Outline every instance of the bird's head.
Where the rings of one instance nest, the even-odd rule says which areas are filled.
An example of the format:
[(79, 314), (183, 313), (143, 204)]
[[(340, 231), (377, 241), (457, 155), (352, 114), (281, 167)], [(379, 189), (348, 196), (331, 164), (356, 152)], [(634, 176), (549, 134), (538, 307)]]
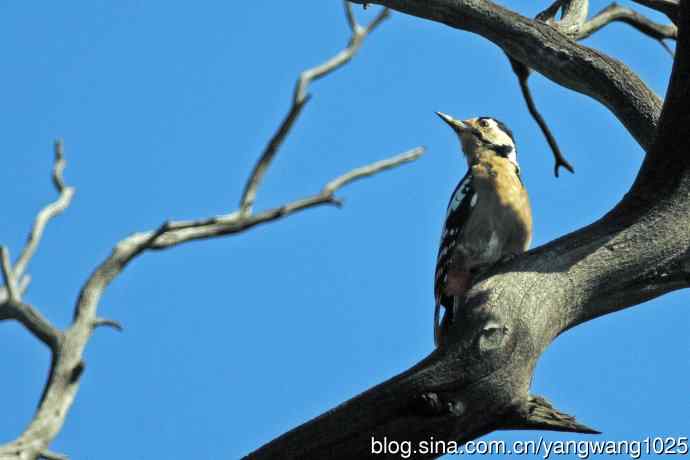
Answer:
[(464, 120), (458, 120), (442, 112), (435, 113), (454, 130), (458, 136), (464, 153), (470, 166), (485, 156), (496, 155), (506, 158), (517, 166), (517, 157), (516, 148), (512, 132), (503, 122), (490, 117), (481, 117)]

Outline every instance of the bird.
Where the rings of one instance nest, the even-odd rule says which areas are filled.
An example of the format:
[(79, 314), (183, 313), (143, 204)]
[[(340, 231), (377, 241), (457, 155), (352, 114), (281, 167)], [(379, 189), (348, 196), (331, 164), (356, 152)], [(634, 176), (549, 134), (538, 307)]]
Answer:
[(439, 117), (452, 128), (457, 135), (468, 166), (467, 172), (454, 189), (448, 205), (437, 256), (434, 284), (435, 309), (434, 314), (434, 342), (437, 347), (441, 346), (440, 306), (445, 308), (444, 324), (449, 324), (477, 274), (496, 263), (513, 257), (528, 250), (532, 237), (532, 218), (529, 198), (520, 174), (515, 141), (512, 131), (502, 122), (494, 118), (485, 116), (463, 120), (458, 120), (442, 112), (436, 112)]

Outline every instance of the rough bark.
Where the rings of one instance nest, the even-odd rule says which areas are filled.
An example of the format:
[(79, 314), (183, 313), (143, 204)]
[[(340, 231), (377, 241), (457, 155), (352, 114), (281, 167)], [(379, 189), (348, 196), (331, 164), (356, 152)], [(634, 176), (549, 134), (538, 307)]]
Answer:
[[(690, 286), (690, 76), (690, 39), (688, 1), (681, 2), (676, 58), (662, 113), (658, 98), (623, 64), (574, 42), (550, 26), (520, 16), (488, 2), (477, 0), (380, 0), (373, 3), (478, 33), (502, 47), (509, 55), (563, 85), (594, 97), (611, 109), (648, 152), (631, 190), (606, 216), (588, 226), (534, 250), (487, 273), (472, 288), (457, 320), (444, 326), (445, 344), (412, 368), (270, 442), (246, 457), (250, 459), (287, 458), (344, 459), (373, 457), (370, 438), (417, 442), (429, 439), (464, 442), (499, 429), (543, 429), (579, 432), (595, 432), (550, 406), (543, 398), (528, 393), (536, 361), (554, 338), (566, 330), (591, 319), (629, 307), (678, 289)], [(436, 458), (441, 454), (417, 452), (412, 458)]]
[[(590, 96), (608, 107), (648, 153), (635, 182), (622, 201), (600, 220), (485, 273), (469, 292), (455, 322), (443, 324), (444, 344), (410, 369), (252, 452), (247, 458), (371, 458), (371, 438), (416, 442), (430, 439), (463, 442), (499, 429), (536, 429), (591, 433), (595, 431), (551, 406), (544, 398), (529, 393), (534, 366), (542, 353), (559, 333), (589, 320), (690, 285), (690, 144), (690, 49), (688, 0), (635, 0), (666, 13), (678, 27), (657, 25), (626, 9), (610, 8), (588, 22), (587, 0), (559, 0), (535, 21), (484, 0), (357, 0), (353, 3), (375, 3), (483, 36), (501, 47), (524, 72), (535, 69), (558, 84)], [(346, 48), (331, 60), (300, 75), (290, 111), (253, 169), (236, 212), (206, 219), (165, 223), (157, 229), (124, 238), (89, 278), (76, 303), (74, 321), (64, 332), (54, 327), (36, 308), (21, 301), (29, 280), (26, 269), (48, 221), (67, 207), (75, 190), (64, 185), (62, 143), (56, 144), (56, 160), (53, 177), (59, 197), (38, 215), (30, 239), (13, 266), (6, 248), (0, 248), (0, 266), (5, 287), (0, 289), (0, 320), (17, 320), (52, 350), (51, 372), (35, 417), (18, 438), (0, 447), (1, 459), (65, 458), (48, 450), (49, 444), (59, 432), (79, 388), (80, 377), (86, 368), (82, 356), (94, 328), (104, 325), (119, 328), (119, 323), (97, 316), (98, 302), (110, 283), (135, 258), (148, 251), (169, 248), (193, 240), (233, 234), (314, 206), (339, 203), (334, 193), (349, 182), (418, 158), (421, 148), (352, 171), (329, 182), (319, 193), (257, 214), (251, 209), (264, 173), (308, 99), (306, 85), (349, 61), (367, 35), (389, 14), (385, 9), (366, 29), (358, 25), (348, 3), (345, 13), (353, 34)], [(678, 38), (678, 46), (667, 97), (662, 108), (661, 101), (625, 64), (575, 41), (615, 20), (624, 20), (652, 38)], [(436, 458), (440, 452), (417, 453), (414, 458)], [(560, 21), (553, 19), (559, 8), (563, 10)]]
[(499, 46), (510, 56), (560, 85), (592, 97), (610, 109), (642, 147), (646, 150), (651, 146), (661, 108), (661, 100), (642, 80), (623, 63), (599, 51), (582, 45), (545, 22), (528, 18), (486, 0), (385, 0), (371, 1), (356, 0), (352, 3), (368, 3), (384, 5), (398, 11), (445, 24), (451, 27), (478, 34)]

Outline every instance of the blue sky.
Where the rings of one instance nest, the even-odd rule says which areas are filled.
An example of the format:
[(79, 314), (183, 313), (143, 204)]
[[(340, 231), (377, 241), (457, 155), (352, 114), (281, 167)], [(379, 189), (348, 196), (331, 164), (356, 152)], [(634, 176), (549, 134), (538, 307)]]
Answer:
[[(535, 247), (589, 223), (609, 210), (628, 189), (642, 160), (642, 150), (604, 107), (534, 74), (531, 81), (534, 96), (577, 173), (554, 178), (550, 150), (525, 108), (503, 52), (482, 38), (397, 13), (375, 32), (351, 64), (312, 86), (312, 99), (268, 174), (256, 205), (259, 210), (316, 192), (330, 179), (352, 168), (423, 144), (429, 151), (420, 161), (342, 189), (345, 207), (314, 209), (233, 237), (199, 242), (137, 258), (107, 292), (98, 311), (125, 324), (125, 333), (98, 330), (87, 348), (81, 389), (62, 432), (51, 447), (76, 459), (155, 458), (234, 459), (417, 362), (432, 350), (433, 269), (447, 196), (465, 172), (453, 134), (432, 112), (440, 110), (462, 118), (489, 114), (505, 121), (515, 132), (521, 166), (534, 208)], [(30, 269), (33, 280), (26, 298), (61, 328), (69, 324), (80, 285), (116, 242), (133, 232), (154, 228), (166, 219), (200, 218), (234, 210), (251, 165), (286, 111), (296, 74), (336, 53), (349, 37), (340, 1), (201, 2), (194, 7), (162, 1), (81, 1), (62, 3), (9, 2), (0, 4), (2, 164), (0, 178), (3, 207), (0, 240), (17, 255), (36, 211), (55, 196), (49, 178), (52, 139), (64, 136), (68, 163), (65, 179), (78, 190), (71, 208), (51, 224)], [(592, 439), (635, 440), (650, 436), (687, 436), (688, 325), (687, 292), (678, 292), (575, 328), (557, 339), (539, 362), (532, 390), (605, 434)], [(2, 374), (0, 443), (16, 437), (31, 419), (49, 364), (49, 352), (16, 323), (1, 323)], [(664, 95), (672, 60), (660, 46), (624, 25), (613, 25), (586, 42), (628, 63), (658, 93)], [(524, 432), (493, 433), (489, 439), (585, 439), (578, 436)], [(532, 16), (541, 7), (511, 0), (508, 5)], [(356, 10), (363, 21), (376, 12)], [(594, 1), (593, 11), (606, 3)]]

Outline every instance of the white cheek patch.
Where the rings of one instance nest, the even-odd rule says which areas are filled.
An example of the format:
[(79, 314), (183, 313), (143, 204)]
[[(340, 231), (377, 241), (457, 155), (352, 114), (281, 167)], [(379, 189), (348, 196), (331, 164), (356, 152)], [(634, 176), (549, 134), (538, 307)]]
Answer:
[(489, 122), (490, 126), (489, 133), (489, 140), (493, 143), (500, 145), (508, 145), (513, 147), (513, 150), (515, 147), (514, 142), (507, 133), (500, 128), (497, 124), (495, 120), (491, 119)]
[(516, 148), (514, 143), (510, 136), (504, 131), (498, 125), (494, 119), (489, 119), (489, 132), (487, 136), (488, 140), (495, 145), (508, 146), (512, 147), (511, 151), (507, 154), (507, 159), (516, 164), (517, 162)]

